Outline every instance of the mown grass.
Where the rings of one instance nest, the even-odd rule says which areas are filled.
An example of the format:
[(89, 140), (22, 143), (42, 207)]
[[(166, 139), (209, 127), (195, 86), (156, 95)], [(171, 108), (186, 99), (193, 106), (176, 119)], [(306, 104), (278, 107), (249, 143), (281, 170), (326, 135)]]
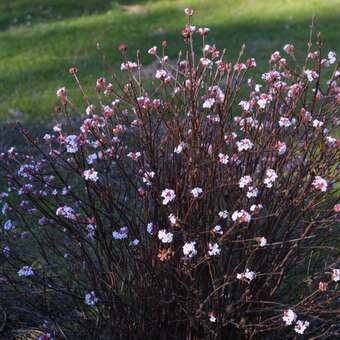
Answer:
[[(79, 76), (90, 94), (94, 95), (95, 80), (97, 76), (109, 76), (96, 49), (96, 43), (100, 42), (111, 64), (118, 69), (120, 58), (117, 47), (123, 40), (128, 46), (133, 60), (133, 53), (138, 47), (142, 52), (165, 39), (169, 41), (169, 57), (176, 57), (176, 51), (183, 46), (180, 32), (186, 21), (182, 9), (191, 5), (196, 11), (194, 22), (197, 26), (206, 26), (212, 29), (209, 41), (227, 49), (227, 58), (236, 58), (241, 44), (246, 43), (246, 56), (253, 56), (257, 59), (259, 70), (264, 71), (267, 67), (268, 57), (273, 50), (280, 49), (286, 42), (293, 42), (297, 50), (304, 51), (306, 47), (310, 21), (313, 15), (317, 15), (317, 29), (322, 31), (327, 48), (339, 52), (340, 10), (340, 0), (214, 0), (175, 0), (139, 1), (81, 0), (2, 0), (0, 4), (0, 122), (17, 119), (34, 122), (49, 119), (56, 103), (55, 90), (61, 86), (66, 86), (79, 103), (80, 97), (68, 72), (69, 67), (75, 65), (79, 68)], [(151, 58), (143, 57), (143, 64), (151, 63)]]

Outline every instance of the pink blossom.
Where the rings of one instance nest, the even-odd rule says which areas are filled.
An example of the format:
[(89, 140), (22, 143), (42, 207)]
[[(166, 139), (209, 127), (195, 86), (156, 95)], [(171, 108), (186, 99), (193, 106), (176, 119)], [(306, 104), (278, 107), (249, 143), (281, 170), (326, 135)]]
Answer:
[(138, 68), (138, 64), (134, 62), (128, 61), (126, 62), (121, 64), (121, 70), (130, 71), (134, 71)]
[(212, 96), (214, 97), (217, 102), (222, 103), (224, 102), (225, 96), (223, 92), (219, 86), (215, 85), (211, 87), (209, 87), (209, 91), (210, 91)]
[(281, 57), (279, 51), (275, 51), (271, 56), (270, 61), (273, 62), (278, 61)]
[(301, 108), (300, 114), (301, 114), (303, 121), (307, 122), (312, 120), (312, 116), (311, 113), (304, 108)]
[(155, 75), (156, 79), (161, 79), (159, 80), (166, 79), (168, 76), (168, 74), (166, 70), (162, 69), (161, 70), (157, 70)]
[(281, 75), (280, 72), (273, 70), (272, 71), (262, 74), (261, 78), (266, 81), (266, 82), (271, 83), (277, 80), (279, 80), (281, 79)]
[(265, 247), (267, 244), (267, 239), (264, 237), (259, 237), (256, 239), (260, 247)]
[(88, 115), (93, 114), (95, 113), (95, 109), (94, 105), (90, 105), (88, 106), (87, 106), (86, 110), (86, 114)]
[(321, 128), (324, 124), (323, 122), (316, 119), (314, 120), (313, 120), (312, 124), (314, 128)]
[(247, 66), (243, 63), (239, 63), (234, 65), (234, 70), (238, 71), (239, 72), (240, 72), (247, 69)]
[(247, 117), (239, 120), (239, 124), (241, 128), (242, 131), (246, 131), (250, 129), (251, 128), (256, 128), (258, 127), (258, 123), (257, 119), (255, 119), (251, 117)]
[(256, 60), (253, 58), (251, 58), (246, 61), (246, 65), (249, 69), (257, 67), (256, 66)]
[(258, 189), (255, 187), (249, 186), (248, 189), (246, 196), (249, 198), (257, 197), (258, 195)]
[(203, 36), (207, 35), (208, 33), (209, 31), (210, 33), (210, 28), (203, 27), (205, 28), (200, 28), (198, 29), (198, 33)]
[(213, 98), (209, 98), (205, 100), (203, 104), (203, 108), (205, 108), (210, 109), (214, 104), (215, 103), (215, 99)]
[(281, 58), (279, 61), (280, 66), (286, 66), (287, 64), (287, 60), (285, 58)]
[(311, 70), (308, 70), (304, 71), (304, 73), (306, 76), (309, 82), (311, 82), (319, 77), (318, 73), (315, 71)]
[(264, 93), (260, 95), (260, 99), (257, 101), (257, 105), (258, 104), (260, 108), (265, 109), (265, 106), (266, 108), (267, 104), (269, 104), (272, 99), (272, 97), (271, 96)]
[(156, 55), (157, 53), (157, 48), (158, 47), (154, 46), (148, 50), (148, 54), (152, 55)]
[(112, 237), (117, 240), (122, 240), (128, 238), (128, 228), (126, 227), (122, 227), (117, 231), (113, 231), (112, 233)]
[(278, 154), (281, 155), (285, 154), (287, 150), (287, 147), (285, 143), (284, 142), (278, 141), (276, 145), (276, 149), (278, 150)]
[(250, 101), (240, 101), (239, 104), (242, 108), (245, 111), (249, 112), (251, 110), (251, 106)]
[(144, 172), (142, 179), (144, 183), (148, 186), (150, 186), (151, 185), (151, 181), (154, 177), (155, 176), (155, 172), (151, 171), (148, 171)]
[(103, 88), (104, 88), (106, 83), (106, 79), (103, 77), (101, 77), (97, 79), (96, 86), (96, 90), (99, 91)]
[(61, 87), (63, 88), (59, 88), (56, 92), (56, 94), (58, 97), (65, 98), (66, 98), (66, 91), (65, 87)]
[(130, 152), (126, 155), (134, 161), (136, 161), (141, 157), (141, 153), (139, 152)]
[(221, 226), (220, 225), (216, 225), (216, 226), (212, 228), (212, 231), (214, 234), (223, 235), (223, 231)]
[(281, 117), (279, 121), (279, 126), (282, 127), (289, 127), (293, 124), (292, 123), (289, 119), (290, 118), (285, 117)]
[(170, 214), (168, 217), (169, 220), (172, 225), (176, 225), (177, 221), (177, 219), (175, 215), (174, 214)]
[(185, 8), (184, 11), (185, 14), (190, 17), (191, 16), (192, 16), (194, 12), (192, 8)]
[(328, 59), (330, 64), (334, 64), (336, 61), (336, 53), (332, 51), (331, 50), (328, 54)]
[(254, 215), (259, 214), (259, 213), (262, 209), (263, 208), (262, 204), (253, 204), (250, 208), (250, 210)]
[(328, 285), (328, 283), (320, 281), (319, 284), (319, 290), (323, 292), (326, 291), (327, 291)]
[(236, 278), (242, 281), (245, 281), (249, 283), (254, 279), (256, 278), (256, 273), (252, 271), (251, 271), (247, 268), (246, 267), (246, 271), (242, 273), (238, 273), (236, 277), (238, 277)]
[(337, 143), (338, 143), (337, 139), (330, 136), (326, 136), (325, 139), (325, 143), (326, 141), (327, 146), (332, 147), (336, 147)]
[(68, 135), (65, 139), (67, 152), (70, 153), (76, 153), (78, 150), (78, 137), (75, 135)]
[(59, 207), (56, 211), (56, 216), (61, 216), (68, 219), (73, 220), (77, 219), (74, 211), (71, 207), (65, 206), (62, 207)]
[(239, 186), (240, 188), (244, 188), (244, 187), (249, 185), (252, 181), (252, 180), (251, 176), (248, 175), (246, 176), (241, 177), (240, 181), (239, 179)]
[(229, 160), (229, 156), (225, 154), (221, 153), (219, 153), (218, 156), (219, 162), (225, 165), (228, 164)]
[(186, 147), (187, 146), (186, 143), (182, 142), (174, 149), (174, 151), (175, 153), (180, 154)]
[(315, 51), (313, 52), (309, 52), (308, 57), (307, 55), (308, 59), (315, 60), (317, 59), (319, 55), (319, 51)]
[(244, 151), (246, 151), (252, 149), (254, 145), (249, 139), (242, 139), (241, 141), (237, 142), (236, 143), (237, 147), (239, 152)]
[(202, 65), (206, 67), (212, 64), (212, 61), (210, 59), (206, 58), (201, 58), (200, 61)]
[(313, 179), (312, 186), (317, 190), (321, 190), (319, 191), (325, 192), (327, 189), (328, 184), (327, 181), (320, 176), (315, 176), (314, 181)]
[(272, 169), (267, 169), (266, 171), (266, 175), (264, 179), (264, 184), (265, 184), (267, 188), (271, 188), (273, 184), (276, 180), (278, 177), (277, 173)]
[(163, 201), (162, 204), (165, 205), (166, 205), (174, 200), (176, 197), (174, 190), (170, 189), (164, 189), (162, 192), (161, 197), (163, 197)]
[(43, 137), (44, 141), (47, 143), (51, 143), (53, 137), (49, 134), (45, 134)]
[(209, 312), (208, 315), (209, 321), (214, 323), (218, 320), (217, 319), (215, 315), (214, 312)]
[(287, 325), (291, 325), (296, 321), (297, 317), (296, 313), (291, 309), (289, 309), (284, 311), (282, 319), (286, 324)]
[(240, 224), (241, 223), (249, 223), (251, 219), (251, 215), (246, 211), (242, 209), (243, 210), (238, 211), (237, 209), (232, 215), (232, 220)]
[(92, 164), (94, 164), (97, 159), (97, 154), (95, 153), (88, 155), (86, 159), (87, 163), (91, 165)]
[(304, 321), (298, 320), (296, 323), (295, 327), (294, 328), (295, 332), (299, 334), (304, 334), (305, 330), (309, 327), (310, 323), (308, 321)]
[(222, 210), (224, 211), (220, 211), (218, 214), (219, 217), (223, 219), (227, 219), (228, 215), (228, 211), (226, 210)]
[(290, 44), (286, 44), (283, 48), (283, 49), (287, 54), (292, 55), (294, 52), (294, 45)]
[(340, 281), (340, 269), (333, 269), (332, 275), (332, 279), (335, 283), (336, 282)]
[(161, 65), (165, 65), (166, 64), (168, 60), (168, 56), (163, 56), (159, 61)]
[(88, 169), (83, 172), (83, 177), (86, 179), (84, 180), (95, 182), (98, 180), (98, 172), (93, 169)]
[(198, 198), (202, 196), (203, 195), (203, 191), (202, 188), (198, 187), (195, 187), (195, 188), (191, 190), (191, 194), (196, 198)]

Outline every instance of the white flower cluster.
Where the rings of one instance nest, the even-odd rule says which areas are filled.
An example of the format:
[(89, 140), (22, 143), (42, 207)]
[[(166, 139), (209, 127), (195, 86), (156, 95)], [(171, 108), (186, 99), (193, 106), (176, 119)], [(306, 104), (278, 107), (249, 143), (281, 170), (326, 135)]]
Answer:
[(239, 186), (240, 188), (244, 188), (244, 187), (249, 185), (252, 181), (252, 180), (251, 176), (247, 175), (242, 177), (241, 177), (239, 182)]
[(176, 198), (176, 194), (175, 194), (174, 190), (170, 189), (164, 189), (161, 194), (161, 196), (163, 199), (162, 205), (166, 205), (171, 202)]
[(246, 267), (246, 271), (241, 273), (238, 273), (236, 277), (238, 277), (236, 278), (242, 281), (245, 281), (249, 283), (250, 282), (254, 279), (256, 278), (256, 273), (252, 271), (251, 271), (247, 268)]
[(78, 137), (75, 135), (70, 135), (65, 138), (67, 152), (70, 153), (76, 153), (78, 150), (78, 146), (77, 141)]
[(241, 141), (237, 142), (236, 143), (237, 147), (239, 152), (250, 150), (253, 148), (254, 144), (248, 139), (242, 139)]
[(246, 223), (250, 222), (251, 218), (251, 215), (246, 211), (242, 209), (243, 210), (238, 211), (237, 209), (232, 215), (232, 219), (234, 222), (241, 223)]
[(71, 207), (65, 206), (61, 207), (60, 207), (56, 210), (56, 214), (57, 216), (61, 216), (63, 217), (71, 220), (75, 220), (76, 218), (75, 212), (74, 211)]
[(208, 255), (211, 256), (215, 256), (220, 254), (221, 250), (218, 243), (209, 243), (208, 246)]
[(84, 299), (85, 304), (90, 305), (88, 306), (93, 306), (97, 304), (98, 302), (98, 297), (97, 299), (96, 295), (94, 291), (92, 291), (86, 294), (85, 295), (85, 301)]
[(258, 196), (258, 192), (259, 192), (257, 188), (255, 187), (250, 186), (249, 185), (248, 190), (246, 194), (247, 197), (250, 198), (256, 197)]
[(203, 194), (203, 189), (199, 187), (195, 187), (195, 188), (191, 190), (191, 192), (195, 199), (196, 198), (200, 198)]
[(197, 255), (197, 251), (195, 247), (196, 245), (196, 241), (190, 241), (185, 243), (182, 248), (183, 248), (183, 254), (188, 257), (190, 258), (196, 255)]
[(114, 239), (121, 240), (126, 239), (128, 236), (128, 228), (126, 227), (121, 227), (118, 231), (114, 231), (112, 232), (112, 236)]
[(88, 169), (83, 172), (83, 176), (86, 181), (88, 181), (97, 182), (98, 178), (98, 172), (93, 169)]
[(292, 309), (288, 309), (284, 311), (283, 314), (282, 318), (286, 325), (289, 326), (294, 324), (295, 323), (294, 331), (299, 334), (304, 334), (305, 330), (309, 327), (310, 323), (308, 321), (304, 321), (300, 320), (296, 321), (297, 319), (297, 315)]
[(219, 162), (225, 165), (228, 164), (229, 160), (229, 156), (225, 154), (221, 153), (219, 153), (218, 156)]
[(183, 142), (180, 142), (176, 148), (175, 147), (174, 151), (176, 154), (180, 154), (187, 146), (187, 144)]
[(278, 177), (277, 173), (272, 169), (267, 169), (266, 171), (266, 175), (264, 179), (264, 184), (265, 184), (267, 188), (271, 188)]
[(34, 275), (34, 273), (32, 269), (32, 267), (28, 266), (24, 266), (17, 272), (18, 276), (22, 276), (26, 277)]
[(167, 232), (166, 229), (162, 229), (158, 231), (158, 237), (162, 242), (163, 243), (171, 243), (173, 240), (173, 234), (171, 232)]

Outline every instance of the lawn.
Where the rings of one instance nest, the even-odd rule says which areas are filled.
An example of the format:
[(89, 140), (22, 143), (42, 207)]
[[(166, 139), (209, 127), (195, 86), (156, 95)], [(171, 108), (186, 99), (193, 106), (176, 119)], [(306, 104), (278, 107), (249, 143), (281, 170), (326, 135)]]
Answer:
[[(96, 43), (100, 42), (111, 64), (118, 69), (120, 62), (120, 57), (117, 48), (120, 42), (125, 42), (129, 47), (132, 60), (134, 51), (138, 48), (144, 51), (165, 39), (169, 41), (169, 57), (174, 58), (177, 50), (183, 46), (180, 32), (186, 20), (183, 14), (183, 8), (190, 6), (195, 9), (194, 23), (198, 26), (206, 26), (212, 29), (209, 41), (227, 49), (227, 58), (234, 59), (241, 45), (246, 43), (246, 55), (256, 57), (260, 71), (266, 70), (270, 53), (288, 42), (294, 43), (301, 57), (307, 42), (310, 20), (313, 15), (317, 15), (317, 29), (322, 32), (328, 50), (334, 50), (340, 54), (339, 34), (340, 28), (340, 0), (190, 0), (125, 1), (95, 0), (1, 0), (0, 5), (0, 122), (17, 120), (28, 121), (43, 121), (50, 118), (57, 102), (55, 92), (58, 87), (65, 85), (78, 100), (72, 79), (68, 72), (69, 67), (75, 65), (79, 68), (79, 76), (89, 92), (90, 97), (95, 95), (94, 88), (96, 76), (110, 76), (96, 49)], [(144, 65), (150, 63), (152, 59), (146, 56), (142, 60)]]

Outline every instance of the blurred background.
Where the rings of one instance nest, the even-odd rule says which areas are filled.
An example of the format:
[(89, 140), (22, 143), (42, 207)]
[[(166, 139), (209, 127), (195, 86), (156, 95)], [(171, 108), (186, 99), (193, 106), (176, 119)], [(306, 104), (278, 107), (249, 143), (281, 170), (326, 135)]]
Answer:
[[(193, 22), (198, 27), (208, 27), (212, 30), (208, 37), (208, 42), (227, 49), (227, 60), (237, 57), (241, 44), (246, 43), (246, 57), (255, 57), (260, 71), (266, 71), (271, 52), (282, 49), (283, 45), (289, 42), (295, 45), (298, 58), (303, 57), (306, 49), (311, 18), (316, 14), (316, 28), (320, 31), (326, 44), (325, 51), (332, 50), (340, 54), (340, 0), (151, 0), (147, 1), (77, 0), (0, 0), (0, 123), (18, 120), (29, 122), (39, 122), (51, 119), (57, 100), (55, 93), (57, 88), (65, 86), (76, 99), (80, 97), (68, 70), (72, 66), (77, 66), (79, 70), (79, 77), (91, 95), (95, 96), (94, 86), (98, 76), (109, 77), (109, 72), (96, 48), (96, 43), (100, 42), (110, 64), (118, 70), (120, 63), (120, 54), (117, 47), (122, 41), (128, 45), (131, 60), (135, 60), (135, 50), (140, 49), (143, 53), (154, 45), (160, 45), (161, 41), (167, 40), (169, 44), (168, 54), (170, 59), (176, 57), (177, 51), (184, 47), (180, 32), (187, 21), (182, 10), (190, 5), (195, 11)], [(142, 62), (147, 65), (153, 61), (149, 56), (144, 56)]]

